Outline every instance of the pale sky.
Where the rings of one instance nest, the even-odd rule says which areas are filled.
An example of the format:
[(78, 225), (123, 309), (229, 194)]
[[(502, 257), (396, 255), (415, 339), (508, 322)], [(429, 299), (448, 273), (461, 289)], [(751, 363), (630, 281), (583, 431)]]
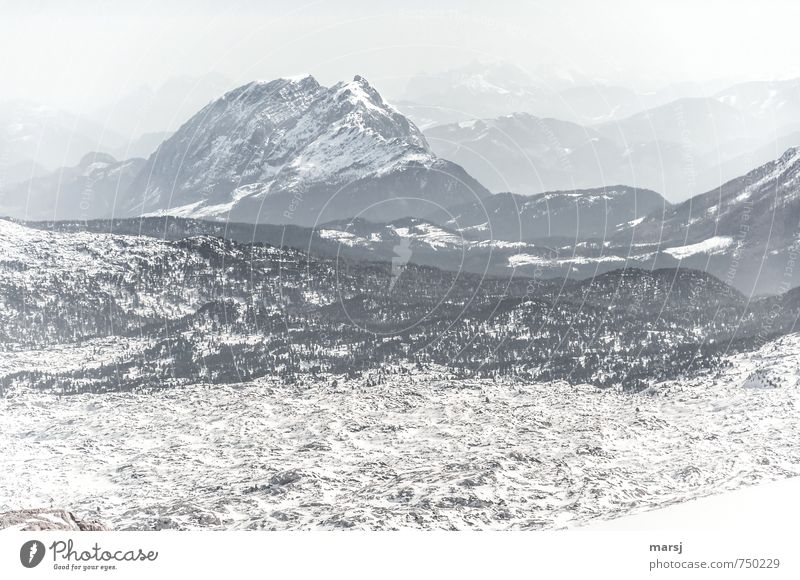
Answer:
[(477, 59), (510, 61), (534, 76), (566, 71), (644, 91), (681, 81), (749, 80), (800, 77), (800, 37), (795, 30), (800, 19), (800, 3), (787, 0), (761, 1), (637, 1), (633, 0), (533, 1), (342, 1), (163, 1), (109, 2), (95, 1), (45, 2), (0, 0), (0, 99), (24, 98), (80, 111), (100, 106), (145, 85), (156, 86), (174, 76), (219, 73), (237, 83), (309, 72), (327, 85), (360, 73), (387, 96), (399, 94), (408, 78), (422, 71), (432, 72), (457, 67)]

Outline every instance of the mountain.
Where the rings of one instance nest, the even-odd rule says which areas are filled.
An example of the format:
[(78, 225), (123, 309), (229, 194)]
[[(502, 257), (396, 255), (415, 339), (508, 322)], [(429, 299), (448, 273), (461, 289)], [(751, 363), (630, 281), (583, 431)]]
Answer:
[(76, 166), (62, 168), (13, 185), (0, 191), (0, 214), (27, 220), (88, 219), (114, 216), (116, 205), (145, 164), (145, 159), (130, 159), (119, 162), (110, 155), (102, 153), (87, 153)]
[(490, 117), (522, 111), (535, 111), (549, 106), (550, 92), (545, 86), (537, 86), (525, 71), (507, 62), (485, 62), (474, 61), (465, 66), (435, 73), (417, 75), (409, 80), (403, 98), (399, 100), (398, 106), (403, 112), (421, 120), (423, 126), (477, 118)]
[(292, 247), (321, 257), (404, 262), (460, 272), (496, 276), (523, 276), (540, 280), (556, 278), (591, 279), (602, 273), (618, 269), (691, 268), (712, 274), (748, 296), (781, 293), (800, 284), (800, 273), (792, 266), (797, 247), (800, 218), (799, 149), (790, 149), (784, 155), (745, 175), (680, 204), (671, 205), (655, 192), (623, 186), (522, 196), (508, 193), (491, 195), (475, 203), (461, 204), (433, 212), (425, 218), (404, 218), (382, 223), (350, 218), (328, 222), (313, 228), (210, 222), (177, 218), (160, 218), (32, 225), (63, 231), (117, 232), (175, 239), (189, 235), (215, 235), (242, 242), (259, 242)]
[(620, 86), (600, 84), (572, 86), (557, 93), (561, 104), (552, 112), (560, 118), (568, 119), (580, 124), (594, 124), (630, 116), (655, 105), (654, 97), (640, 94), (629, 88)]
[(770, 129), (778, 136), (783, 135), (800, 130), (800, 79), (777, 81), (765, 81), (742, 83), (734, 85), (714, 95), (715, 99), (767, 124)]
[(654, 191), (621, 186), (613, 187), (566, 191), (556, 191), (530, 196), (525, 196), (506, 193), (496, 194), (479, 202), (448, 208), (447, 212), (439, 212), (430, 216), (433, 221), (439, 222), (462, 233), (467, 237), (511, 241), (560, 240), (564, 243), (586, 240), (605, 240), (615, 235), (622, 226), (651, 215), (658, 215), (671, 205)]
[[(600, 273), (623, 268), (690, 268), (707, 272), (723, 280), (748, 296), (782, 293), (800, 284), (800, 272), (794, 267), (800, 231), (800, 149), (792, 148), (777, 159), (707, 192), (675, 205), (663, 202), (651, 192), (621, 188), (628, 191), (628, 202), (621, 205), (609, 204), (602, 189), (588, 192), (564, 192), (526, 198), (501, 193), (487, 199), (482, 206), (475, 204), (449, 210), (454, 216), (432, 215), (431, 219), (470, 238), (512, 239), (525, 241), (528, 245), (515, 253), (497, 255), (520, 275), (547, 278), (559, 277), (590, 278)], [(609, 221), (590, 221), (604, 205), (608, 209)], [(632, 217), (631, 194), (635, 190), (637, 202), (636, 218)], [(560, 232), (575, 232), (579, 233), (571, 240)]]
[(355, 216), (381, 220), (428, 213), (435, 208), (483, 197), (489, 193), (458, 165), (436, 158), (418, 129), (382, 99), (362, 76), (327, 88), (310, 76), (251, 83), (230, 92), (203, 108), (157, 149), (131, 187), (131, 196), (123, 210), (129, 215), (175, 215), (255, 222), (311, 224)]
[(752, 166), (731, 168), (739, 173), (729, 176), (715, 174), (713, 170), (728, 160), (760, 147), (770, 139), (769, 132), (755, 118), (713, 98), (683, 98), (629, 117), (595, 126), (598, 131), (624, 148), (625, 161), (631, 168), (633, 181), (623, 181), (659, 190), (669, 200), (680, 200), (720, 185), (725, 179), (749, 170)]
[(125, 141), (123, 137), (107, 127), (90, 119), (55, 108), (20, 100), (3, 102), (0, 108), (0, 153), (4, 165), (9, 166), (20, 163), (39, 166), (47, 170), (77, 163), (87, 152), (96, 151), (111, 152), (122, 146)]
[(800, 231), (800, 148), (793, 148), (786, 151), (781, 157), (719, 187), (666, 210), (662, 215), (653, 215), (620, 234), (620, 238), (632, 239), (638, 244), (660, 243), (666, 252), (682, 259), (691, 267), (703, 267), (741, 288), (754, 292), (780, 292), (800, 284), (800, 273), (793, 267)]
[[(141, 86), (132, 91), (121, 94), (118, 98), (98, 108), (91, 113), (94, 118), (124, 135), (129, 135), (134, 142), (149, 133), (172, 133), (201, 108), (235, 86), (231, 80), (217, 73), (211, 73), (206, 75), (196, 76), (181, 75), (170, 78), (157, 87)], [(141, 154), (133, 150), (129, 156)]]
[(626, 118), (599, 125), (597, 129), (609, 138), (617, 140), (621, 145), (628, 146), (632, 144), (660, 141), (694, 146), (696, 152), (702, 154), (716, 152), (732, 143), (750, 140), (754, 142), (752, 135), (763, 133), (763, 129), (757, 126), (752, 117), (716, 99), (704, 98), (684, 98), (641, 112)]
[[(691, 370), (714, 368), (723, 353), (751, 348), (760, 340), (792, 331), (800, 306), (796, 290), (778, 297), (750, 300), (705, 272), (681, 269), (619, 270), (585, 280), (538, 280), (444, 271), (408, 263), (359, 261), (335, 257), (314, 257), (302, 251), (201, 236), (172, 241), (149, 236), (49, 231), (0, 220), (0, 242), (7, 250), (0, 260), (0, 342), (5, 354), (0, 360), (0, 390), (26, 386), (66, 393), (117, 390), (152, 390), (195, 383), (234, 383), (275, 376), (290, 383), (309, 375), (385, 377), (411, 367), (434, 368), (459, 376), (511, 376), (540, 381), (560, 380), (636, 390)], [(762, 321), (773, 312), (780, 317), (766, 330)]]
[(528, 194), (552, 190), (566, 190), (608, 186), (620, 183), (658, 191), (669, 201), (680, 201), (713, 188), (748, 171), (766, 160), (765, 152), (785, 144), (793, 144), (795, 133), (779, 139), (758, 119), (714, 98), (684, 98), (622, 118), (593, 125), (584, 125), (518, 113), (497, 118), (458, 122), (427, 129), (425, 133), (435, 154), (461, 165), (493, 192), (506, 191)]
[(623, 175), (623, 150), (611, 139), (590, 128), (557, 119), (536, 117), (526, 113), (518, 113), (497, 118), (467, 121), (434, 127), (425, 131), (425, 135), (435, 153), (464, 167), (492, 192), (510, 191), (525, 194), (564, 189), (576, 189), (600, 186), (608, 179), (615, 180)]
[(31, 160), (24, 160), (0, 166), (0, 191), (21, 182), (27, 181), (36, 177), (40, 177), (48, 172), (45, 168)]
[(552, 117), (580, 124), (590, 124), (625, 117), (661, 103), (657, 95), (644, 95), (627, 88), (607, 84), (588, 78), (566, 75), (562, 78), (554, 77), (552, 69), (540, 69), (529, 73), (510, 63), (501, 61), (491, 62), (474, 61), (461, 67), (433, 73), (421, 74), (411, 78), (401, 99), (396, 100), (397, 107), (424, 129), (437, 125), (484, 118), (490, 118), (523, 112), (541, 117)]
[(123, 159), (134, 158), (147, 158), (158, 149), (162, 142), (169, 138), (174, 133), (167, 131), (152, 132), (145, 133), (134, 139), (132, 139), (116, 151), (118, 157)]

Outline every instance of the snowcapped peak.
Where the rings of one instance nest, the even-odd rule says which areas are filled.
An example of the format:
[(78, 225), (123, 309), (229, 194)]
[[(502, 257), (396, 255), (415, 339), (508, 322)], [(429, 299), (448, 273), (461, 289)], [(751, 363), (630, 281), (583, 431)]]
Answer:
[[(248, 204), (260, 208), (265, 199), (278, 208), (268, 219), (295, 219), (289, 208), (293, 202), (280, 202), (280, 196), (293, 195), (297, 192), (319, 191), (320, 197), (347, 184), (363, 183), (365, 190), (373, 180), (382, 180), (376, 189), (384, 192), (390, 176), (413, 183), (409, 190), (413, 193), (433, 182), (422, 174), (443, 163), (433, 154), (420, 130), (404, 116), (386, 102), (364, 77), (356, 75), (352, 80), (335, 84), (329, 88), (321, 85), (311, 76), (253, 82), (233, 90), (195, 115), (159, 148), (132, 187), (138, 197), (125, 209), (136, 215), (168, 211), (198, 217), (225, 215)], [(453, 177), (444, 177), (447, 191), (461, 192), (465, 186), (452, 183)], [(306, 202), (302, 209), (311, 216), (311, 202)]]
[(215, 101), (215, 103), (224, 103), (237, 100), (256, 101), (273, 98), (284, 100), (295, 100), (297, 93), (312, 94), (322, 88), (313, 76), (306, 75), (297, 77), (279, 78), (272, 80), (256, 80), (231, 90)]
[(357, 74), (352, 81), (344, 83), (339, 83), (332, 88), (338, 98), (345, 97), (355, 104), (362, 103), (369, 107), (388, 108), (378, 91), (373, 88), (366, 79)]

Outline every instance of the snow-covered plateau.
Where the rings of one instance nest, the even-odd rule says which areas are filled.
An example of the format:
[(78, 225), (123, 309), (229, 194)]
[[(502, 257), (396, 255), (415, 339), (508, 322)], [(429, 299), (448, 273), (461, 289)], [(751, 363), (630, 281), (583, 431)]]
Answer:
[(444, 371), (418, 371), (376, 386), (329, 375), (303, 379), (290, 386), (269, 378), (245, 384), (185, 386), (144, 394), (126, 392), (61, 396), (18, 387), (0, 400), (0, 451), (5, 467), (0, 483), (0, 511), (37, 507), (63, 507), (118, 529), (333, 529), (547, 529), (580, 526), (800, 474), (799, 407), (800, 335), (794, 334), (769, 342), (749, 353), (730, 355), (719, 369), (657, 384), (639, 394), (564, 383), (523, 383), (507, 379), (455, 379)]

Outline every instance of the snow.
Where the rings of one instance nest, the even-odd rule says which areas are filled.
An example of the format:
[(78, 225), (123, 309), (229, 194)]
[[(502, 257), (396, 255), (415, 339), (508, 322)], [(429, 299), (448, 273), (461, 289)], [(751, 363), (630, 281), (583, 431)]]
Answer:
[[(47, 231), (23, 226), (0, 218), (0, 245), (3, 249), (0, 259), (0, 264), (12, 262), (24, 264), (25, 268), (0, 268), (0, 285), (7, 284), (30, 289), (30, 299), (47, 300), (58, 292), (62, 284), (84, 276), (97, 284), (96, 289), (114, 297), (119, 306), (141, 316), (172, 319), (193, 312), (195, 305), (190, 300), (174, 302), (170, 288), (163, 288), (151, 293), (139, 293), (137, 306), (133, 307), (133, 295), (125, 287), (137, 288), (141, 285), (139, 267), (142, 262), (163, 260), (174, 263), (187, 262), (199, 268), (198, 260), (177, 244), (146, 236), (130, 236), (81, 232), (71, 233)], [(177, 271), (173, 273), (175, 283), (180, 283), (182, 272)], [(0, 301), (0, 325), (4, 320), (4, 306)], [(115, 275), (119, 281), (112, 280)]]
[(706, 240), (693, 244), (665, 249), (664, 252), (679, 260), (698, 254), (704, 253), (709, 255), (719, 253), (730, 247), (733, 242), (733, 238), (729, 236), (715, 236)]
[(752, 530), (795, 529), (800, 516), (800, 503), (796, 500), (800, 492), (800, 477), (794, 477), (787, 480), (756, 485), (717, 495), (680, 503), (664, 508), (585, 526), (580, 529), (602, 531), (674, 531), (678, 532), (697, 531), (752, 532)]
[[(192, 386), (168, 389), (152, 394), (119, 393), (62, 397), (19, 388), (0, 401), (0, 453), (4, 460), (4, 477), (0, 478), (0, 511), (40, 505), (68, 506), (120, 529), (162, 526), (222, 529), (327, 529), (347, 527), (366, 529), (536, 529), (571, 527), (646, 511), (753, 485), (800, 475), (799, 335), (768, 343), (755, 352), (731, 356), (719, 371), (653, 385), (649, 392), (633, 395), (581, 385), (451, 378), (442, 368), (391, 375), (385, 383), (367, 387), (363, 380), (320, 375), (292, 386), (271, 378), (245, 384)], [(745, 383), (757, 368), (777, 385), (769, 389), (748, 389)]]
[[(634, 227), (642, 223), (645, 219), (645, 217), (640, 217), (642, 218), (635, 219), (628, 222), (627, 221), (625, 225), (630, 227)], [(619, 229), (621, 229), (625, 226), (619, 226)]]
[(328, 88), (321, 86), (311, 77), (303, 77), (290, 81), (256, 82), (234, 90), (212, 103), (189, 121), (160, 148), (159, 157), (163, 167), (181, 167), (180, 172), (173, 174), (172, 169), (154, 170), (144, 195), (144, 215), (175, 215), (200, 218), (221, 217), (230, 212), (244, 198), (234, 195), (220, 200), (219, 190), (244, 180), (262, 196), (277, 192), (303, 191), (319, 184), (335, 188), (367, 178), (384, 176), (413, 165), (430, 168), (437, 161), (418, 128), (409, 123), (360, 77)]
[(626, 262), (626, 258), (618, 256), (581, 256), (575, 255), (563, 258), (550, 258), (524, 253), (520, 253), (508, 257), (508, 265), (513, 268), (531, 265), (539, 265), (554, 266), (576, 264), (583, 265), (601, 263), (622, 263)]
[(362, 237), (357, 236), (351, 232), (328, 229), (318, 230), (318, 235), (324, 239), (333, 240), (339, 243), (350, 247), (363, 246), (370, 246), (370, 241)]
[(473, 244), (476, 247), (489, 247), (501, 249), (509, 249), (530, 248), (534, 247), (534, 244), (523, 242), (515, 242), (500, 240), (486, 240), (484, 241), (479, 241)]
[(425, 243), (435, 250), (437, 249), (455, 246), (460, 247), (468, 243), (464, 239), (460, 237), (429, 223), (422, 222), (410, 227), (402, 227), (390, 226), (393, 233), (399, 237), (411, 239), (421, 243)]

